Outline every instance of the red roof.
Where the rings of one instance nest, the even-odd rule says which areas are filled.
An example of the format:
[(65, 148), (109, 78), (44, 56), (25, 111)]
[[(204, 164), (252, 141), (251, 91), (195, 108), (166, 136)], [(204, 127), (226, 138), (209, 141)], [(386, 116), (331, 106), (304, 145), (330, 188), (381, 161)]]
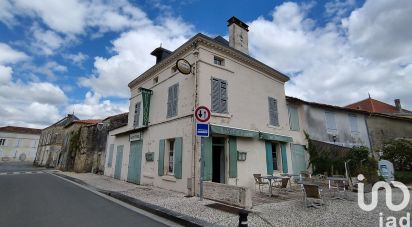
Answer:
[(0, 131), (3, 132), (15, 133), (32, 134), (41, 134), (41, 129), (28, 128), (22, 127), (10, 126), (6, 126), (4, 127), (0, 127)]
[[(362, 110), (370, 112), (379, 113), (399, 113), (395, 106), (370, 98), (366, 99), (346, 106), (345, 107), (353, 109)], [(404, 112), (410, 112), (410, 111), (403, 109)]]

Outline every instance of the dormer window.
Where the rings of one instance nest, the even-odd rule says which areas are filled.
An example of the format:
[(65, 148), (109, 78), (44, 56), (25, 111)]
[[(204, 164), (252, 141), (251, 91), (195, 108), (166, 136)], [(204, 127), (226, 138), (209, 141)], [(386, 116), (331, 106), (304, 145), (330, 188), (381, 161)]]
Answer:
[(224, 66), (224, 59), (216, 56), (214, 56), (214, 64), (222, 66)]
[(153, 80), (153, 84), (157, 84), (158, 82), (158, 77), (155, 77)]

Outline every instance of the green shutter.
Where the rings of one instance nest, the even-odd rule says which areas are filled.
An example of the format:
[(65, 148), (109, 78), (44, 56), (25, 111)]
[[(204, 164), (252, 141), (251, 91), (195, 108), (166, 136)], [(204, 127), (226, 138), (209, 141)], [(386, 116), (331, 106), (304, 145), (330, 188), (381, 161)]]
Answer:
[(174, 161), (174, 174), (175, 178), (180, 179), (182, 178), (182, 137), (177, 137), (179, 138), (175, 138), (174, 145), (174, 156), (175, 154)]
[(203, 157), (202, 157), (204, 165), (203, 180), (207, 181), (212, 180), (212, 138), (210, 137), (202, 137), (201, 140), (201, 146)]
[(283, 173), (288, 173), (288, 167), (287, 158), (286, 147), (286, 143), (281, 143), (281, 151), (282, 165)]
[(112, 167), (113, 154), (114, 148), (114, 144), (110, 144), (109, 149), (108, 165), (109, 168)]
[(163, 176), (164, 174), (164, 160), (165, 144), (165, 140), (163, 139), (159, 141), (159, 149), (158, 166), (158, 174), (159, 176)]
[(229, 178), (236, 178), (237, 176), (237, 144), (236, 137), (229, 137)]
[(273, 161), (272, 150), (272, 146), (271, 142), (266, 141), (265, 143), (266, 151), (266, 158), (267, 170), (267, 174), (269, 175), (273, 175)]
[(298, 114), (297, 107), (293, 106), (288, 106), (289, 118), (290, 129), (294, 131), (298, 131), (300, 130), (299, 123), (299, 118)]

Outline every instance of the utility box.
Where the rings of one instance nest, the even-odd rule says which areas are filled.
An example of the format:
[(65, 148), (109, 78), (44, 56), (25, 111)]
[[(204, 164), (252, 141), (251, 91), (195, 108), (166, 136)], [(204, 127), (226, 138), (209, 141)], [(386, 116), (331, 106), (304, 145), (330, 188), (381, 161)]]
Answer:
[(385, 181), (389, 183), (395, 180), (394, 174), (394, 170), (393, 163), (387, 160), (380, 160), (378, 163), (379, 171), (379, 175), (383, 177), (384, 177)]

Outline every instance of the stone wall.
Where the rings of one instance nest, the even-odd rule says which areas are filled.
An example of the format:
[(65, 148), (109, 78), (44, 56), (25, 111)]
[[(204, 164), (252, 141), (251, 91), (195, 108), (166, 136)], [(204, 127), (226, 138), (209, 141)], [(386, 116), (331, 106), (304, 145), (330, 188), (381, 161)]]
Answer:
[(251, 192), (249, 188), (230, 185), (211, 182), (203, 182), (204, 188), (204, 198), (214, 200), (231, 205), (247, 208), (252, 208), (252, 203)]

